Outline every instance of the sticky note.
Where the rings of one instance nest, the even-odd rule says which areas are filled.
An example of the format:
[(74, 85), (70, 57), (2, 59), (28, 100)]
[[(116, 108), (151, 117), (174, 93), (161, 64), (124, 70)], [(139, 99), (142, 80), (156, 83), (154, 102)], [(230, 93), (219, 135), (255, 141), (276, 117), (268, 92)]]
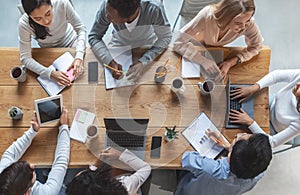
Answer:
[(79, 110), (76, 112), (75, 120), (79, 122), (84, 123), (86, 120), (86, 118), (88, 114), (89, 113)]

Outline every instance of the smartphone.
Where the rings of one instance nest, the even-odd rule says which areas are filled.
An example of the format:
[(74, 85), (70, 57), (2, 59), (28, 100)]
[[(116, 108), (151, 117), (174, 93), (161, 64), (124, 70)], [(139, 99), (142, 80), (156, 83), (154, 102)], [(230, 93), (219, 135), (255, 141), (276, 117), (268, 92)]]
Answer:
[(88, 80), (89, 84), (91, 82), (98, 82), (98, 62), (96, 61), (91, 61), (93, 62), (88, 62)]
[(153, 136), (152, 139), (151, 146), (151, 150), (150, 157), (153, 158), (160, 158), (160, 154), (161, 146), (162, 137), (160, 136)]

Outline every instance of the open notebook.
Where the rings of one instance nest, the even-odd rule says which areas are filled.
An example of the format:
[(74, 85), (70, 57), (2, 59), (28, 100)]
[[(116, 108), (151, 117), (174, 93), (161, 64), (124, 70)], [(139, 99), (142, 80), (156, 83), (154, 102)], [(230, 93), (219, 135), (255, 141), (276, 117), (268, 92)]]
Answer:
[(118, 80), (114, 79), (110, 70), (106, 67), (104, 67), (105, 81), (106, 90), (107, 89), (112, 89), (114, 88), (127, 86), (134, 85), (135, 83), (131, 81), (127, 80), (126, 74), (128, 69), (129, 69), (130, 65), (132, 65), (132, 55), (131, 48), (130, 46), (127, 46), (123, 47), (115, 47), (109, 48), (110, 53), (116, 62), (122, 65), (122, 68), (124, 76), (122, 79)]
[[(74, 81), (75, 77), (73, 75), (74, 68), (71, 69), (67, 72), (68, 67), (73, 63), (74, 59), (70, 52), (65, 52), (65, 53), (56, 59), (51, 66), (48, 67), (48, 69), (61, 71), (66, 73), (68, 76), (71, 82)], [(38, 81), (50, 97), (51, 96), (56, 95), (60, 93), (66, 86), (62, 86), (57, 83), (56, 81), (42, 76), (38, 76), (37, 79)]]
[[(208, 129), (215, 131), (220, 132), (218, 129), (212, 122), (204, 112), (202, 112), (199, 116), (194, 119), (189, 125), (182, 133), (182, 134), (198, 153), (202, 156), (206, 156), (206, 157), (214, 159), (220, 155), (225, 149), (221, 147), (220, 147), (212, 140), (206, 135), (205, 131)], [(221, 134), (228, 143), (229, 143), (223, 135)]]

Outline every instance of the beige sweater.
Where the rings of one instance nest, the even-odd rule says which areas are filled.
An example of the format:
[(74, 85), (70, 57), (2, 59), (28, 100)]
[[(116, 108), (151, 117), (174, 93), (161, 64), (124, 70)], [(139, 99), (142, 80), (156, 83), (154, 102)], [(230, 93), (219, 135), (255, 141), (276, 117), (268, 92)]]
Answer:
[[(220, 28), (218, 26), (215, 18), (213, 14), (214, 7), (211, 5), (205, 7), (198, 13), (196, 17), (180, 30), (180, 33), (174, 44), (174, 50), (190, 60), (197, 62), (193, 58), (196, 59), (195, 55), (201, 54), (196, 51), (203, 50), (203, 46), (223, 46), (232, 42), (239, 37), (243, 35), (245, 36), (245, 40), (247, 47), (241, 51), (242, 52), (236, 55), (241, 59), (241, 62), (248, 61), (254, 56), (258, 54), (260, 49), (262, 45), (263, 39), (259, 29), (255, 22), (253, 16), (250, 21), (246, 25), (245, 30), (239, 33), (235, 33), (230, 30), (222, 37), (219, 39)], [(201, 62), (197, 63), (201, 64)]]

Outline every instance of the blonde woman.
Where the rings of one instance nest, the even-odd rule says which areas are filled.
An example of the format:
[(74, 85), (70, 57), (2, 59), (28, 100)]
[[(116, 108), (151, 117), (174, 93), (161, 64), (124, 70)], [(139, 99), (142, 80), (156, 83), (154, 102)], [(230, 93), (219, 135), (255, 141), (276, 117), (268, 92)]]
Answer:
[[(261, 33), (253, 17), (256, 8), (253, 0), (221, 0), (219, 3), (206, 6), (198, 13), (196, 17), (180, 30), (180, 34), (174, 44), (174, 50), (188, 59), (204, 66), (202, 67), (209, 73), (214, 73), (219, 72), (224, 77), (232, 66), (250, 60), (251, 58), (259, 53), (263, 40)], [(232, 42), (244, 34), (247, 47), (235, 56), (231, 58), (226, 59), (217, 66), (214, 62), (203, 57), (202, 53), (203, 49), (203, 46), (223, 46)]]

